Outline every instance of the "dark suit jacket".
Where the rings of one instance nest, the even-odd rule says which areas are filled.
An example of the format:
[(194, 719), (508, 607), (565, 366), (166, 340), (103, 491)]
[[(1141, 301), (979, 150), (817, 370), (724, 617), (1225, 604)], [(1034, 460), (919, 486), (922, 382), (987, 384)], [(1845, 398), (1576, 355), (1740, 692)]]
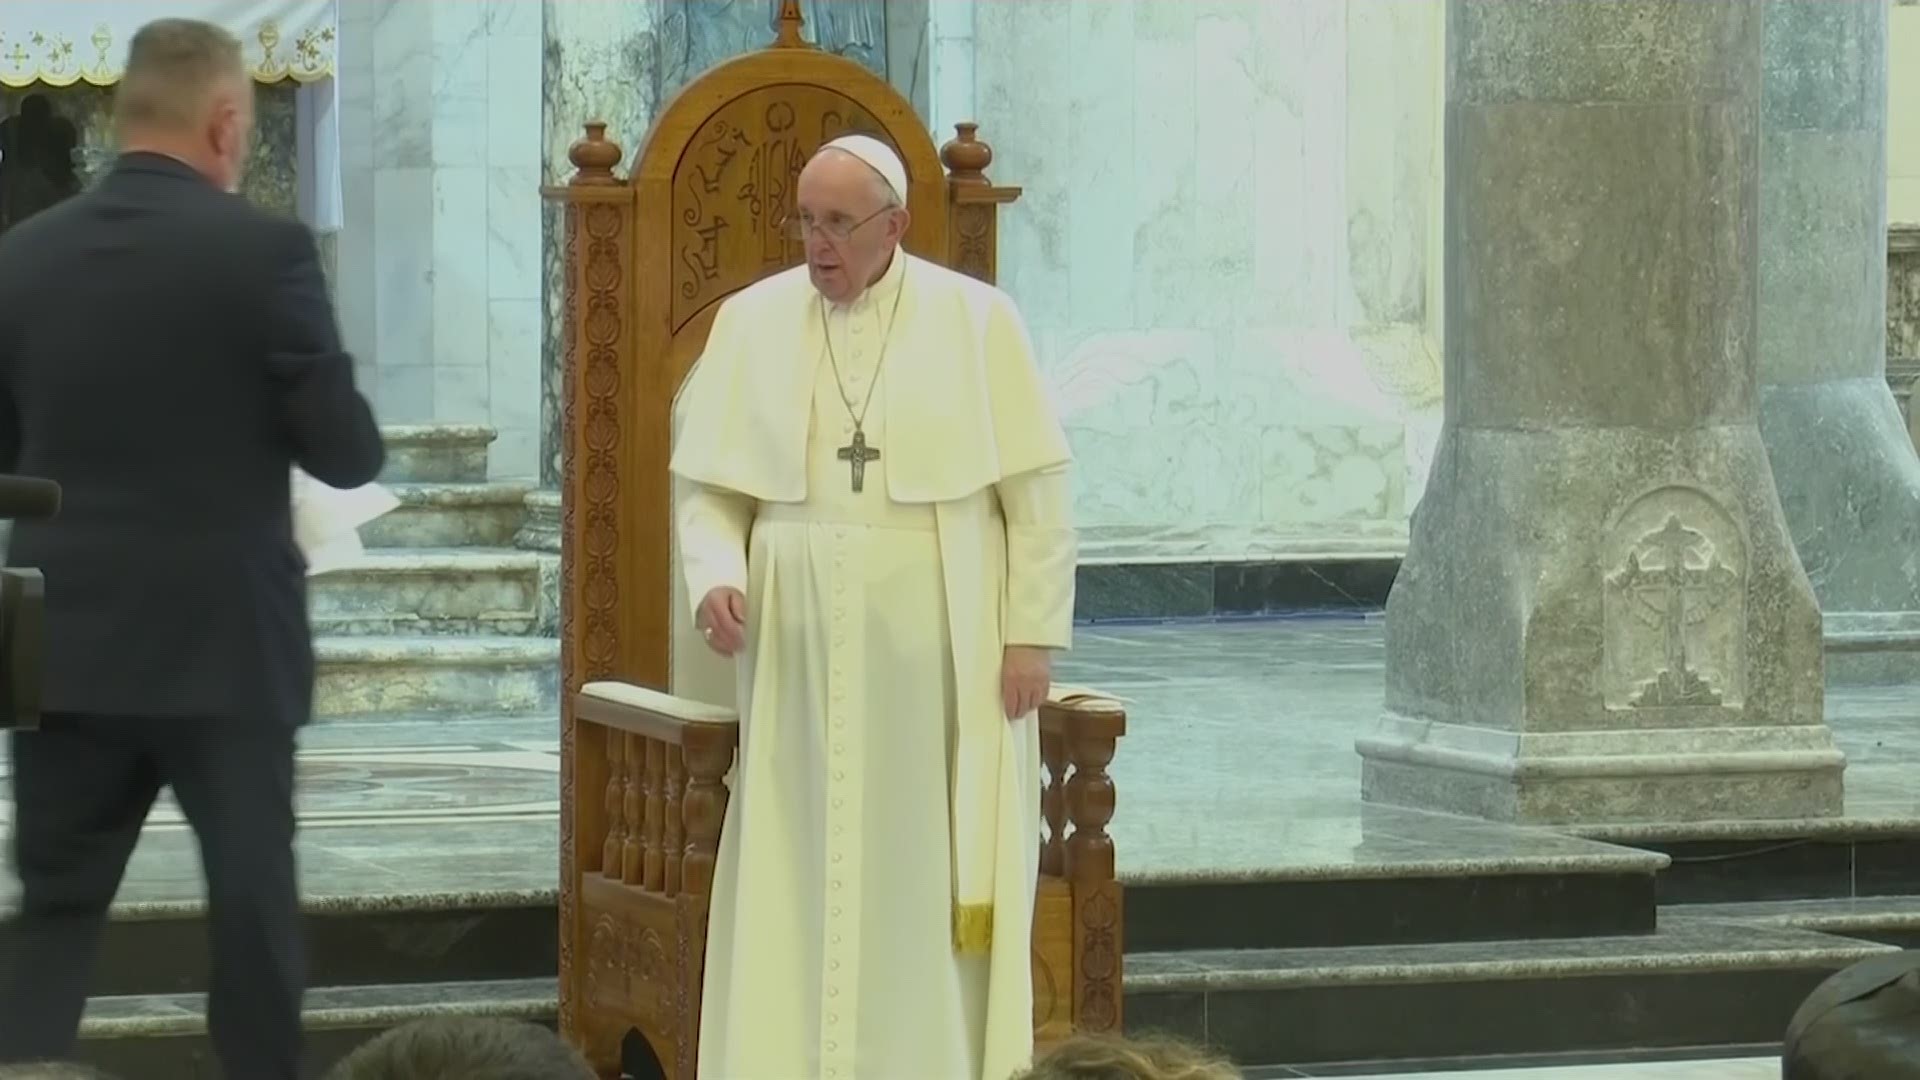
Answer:
[(342, 345), (309, 229), (216, 189), (183, 164), (154, 154), (129, 154), (94, 189), (39, 214), (0, 237), (0, 472), (52, 478), (63, 486), (63, 506), (56, 520), (16, 524), (7, 563), (44, 572), (47, 610), (45, 711), (145, 717), (242, 718), (296, 726), (310, 718), (314, 676), (304, 562), (291, 536), (290, 467), (297, 464), (323, 483), (346, 488), (373, 480), (384, 463), (383, 441)]

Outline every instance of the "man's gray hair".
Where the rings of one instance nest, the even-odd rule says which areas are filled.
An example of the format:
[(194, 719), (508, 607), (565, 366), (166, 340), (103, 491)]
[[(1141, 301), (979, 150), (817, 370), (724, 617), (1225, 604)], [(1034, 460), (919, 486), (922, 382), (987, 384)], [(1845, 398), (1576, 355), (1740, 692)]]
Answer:
[(137, 31), (131, 41), (125, 71), (114, 95), (114, 122), (117, 133), (124, 138), (130, 131), (147, 130), (181, 131), (200, 121), (209, 96), (220, 81), (247, 75), (239, 40), (222, 28), (204, 21), (167, 17), (150, 22)]

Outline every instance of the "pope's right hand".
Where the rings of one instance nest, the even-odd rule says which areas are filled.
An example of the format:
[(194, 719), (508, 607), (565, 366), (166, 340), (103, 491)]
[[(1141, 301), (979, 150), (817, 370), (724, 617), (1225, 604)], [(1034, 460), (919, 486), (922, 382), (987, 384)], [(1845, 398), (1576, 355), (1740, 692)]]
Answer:
[(696, 623), (710, 647), (719, 655), (731, 657), (745, 646), (746, 599), (740, 590), (727, 586), (718, 586), (709, 591), (699, 606), (696, 617)]

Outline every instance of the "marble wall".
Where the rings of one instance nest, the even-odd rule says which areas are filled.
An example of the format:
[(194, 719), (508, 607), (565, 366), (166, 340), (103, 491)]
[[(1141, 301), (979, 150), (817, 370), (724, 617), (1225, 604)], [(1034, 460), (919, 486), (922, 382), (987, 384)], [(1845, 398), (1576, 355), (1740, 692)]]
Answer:
[(1888, 207), (1890, 221), (1920, 225), (1920, 0), (1896, 0), (1889, 13), (1888, 42), (1889, 64), (1889, 137), (1888, 158), (1889, 178)]
[[(1424, 486), (1441, 400), (1440, 141), (1443, 128), (1443, 5), (1437, 0), (1191, 0), (1018, 0), (993, 4), (930, 3), (925, 34), (891, 44), (896, 74), (908, 56), (929, 84), (913, 98), (937, 134), (959, 119), (978, 119), (997, 153), (992, 175), (1027, 192), (1003, 217), (1002, 280), (1027, 312), (1080, 459), (1078, 509), (1089, 561), (1262, 558), (1404, 550), (1406, 517)], [(1891, 13), (1890, 218), (1920, 222), (1920, 0), (1898, 0)], [(1920, 337), (1915, 281), (1898, 255), (1890, 284), (1890, 350)]]
[(344, 331), (384, 423), (488, 423), (500, 432), (489, 459), (495, 476), (530, 476), (537, 468), (540, 326), (540, 99), (542, 15), (540, 0), (490, 0), (486, 3), (437, 3), (432, 0), (363, 0), (341, 5), (341, 113), (344, 220), (337, 248), (340, 313)]
[[(1088, 561), (1276, 558), (1404, 551), (1408, 511), (1422, 489), (1439, 417), (1438, 266), (1441, 4), (1377, 0), (1192, 0), (1067, 0), (970, 5), (970, 26), (932, 19), (935, 124), (970, 106), (997, 155), (989, 174), (1026, 192), (1002, 217), (1001, 282), (1023, 305), (1079, 458), (1077, 505)], [(970, 44), (971, 70), (962, 72), (957, 41)]]

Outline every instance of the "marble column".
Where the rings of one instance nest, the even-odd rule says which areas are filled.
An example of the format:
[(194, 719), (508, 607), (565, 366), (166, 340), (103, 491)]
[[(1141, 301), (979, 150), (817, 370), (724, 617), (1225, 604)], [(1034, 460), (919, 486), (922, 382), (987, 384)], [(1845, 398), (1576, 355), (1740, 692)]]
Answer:
[[(542, 143), (541, 182), (545, 185), (565, 184), (572, 170), (566, 153), (590, 119), (607, 122), (610, 135), (631, 153), (658, 109), (659, 90), (656, 78), (657, 37), (665, 12), (661, 4), (609, 0), (543, 0)], [(542, 231), (543, 271), (540, 486), (557, 489), (560, 475), (560, 319), (563, 300), (562, 221), (557, 205), (544, 203)]]
[(1756, 309), (1761, 6), (1745, 0), (1448, 0), (1445, 168), (1445, 421), (1427, 492), (1413, 519), (1410, 551), (1387, 607), (1386, 713), (1376, 732), (1358, 742), (1367, 800), (1533, 823), (1815, 817), (1840, 811), (1844, 761), (1824, 724), (1820, 614), (1786, 528), (1757, 424)]
[(1829, 682), (1920, 681), (1920, 461), (1887, 380), (1887, 0), (1766, 0), (1760, 154), (1759, 309), (1760, 420), (1782, 503), (1800, 556), (1825, 613)]
[[(654, 117), (681, 87), (723, 60), (771, 44), (777, 27), (778, 0), (665, 0), (643, 3), (626, 0), (544, 0), (543, 139), (542, 184), (563, 184), (571, 173), (566, 151), (590, 119), (607, 122), (609, 135), (628, 152), (628, 167)], [(556, 489), (560, 472), (560, 311), (562, 302), (561, 225), (557, 208), (548, 205), (543, 218), (544, 299), (542, 345), (540, 485)], [(887, 12), (884, 0), (802, 0), (807, 37), (821, 47), (858, 61), (885, 78), (887, 71)], [(557, 550), (558, 499), (548, 491), (530, 498), (529, 528), (521, 537), (522, 545)]]

